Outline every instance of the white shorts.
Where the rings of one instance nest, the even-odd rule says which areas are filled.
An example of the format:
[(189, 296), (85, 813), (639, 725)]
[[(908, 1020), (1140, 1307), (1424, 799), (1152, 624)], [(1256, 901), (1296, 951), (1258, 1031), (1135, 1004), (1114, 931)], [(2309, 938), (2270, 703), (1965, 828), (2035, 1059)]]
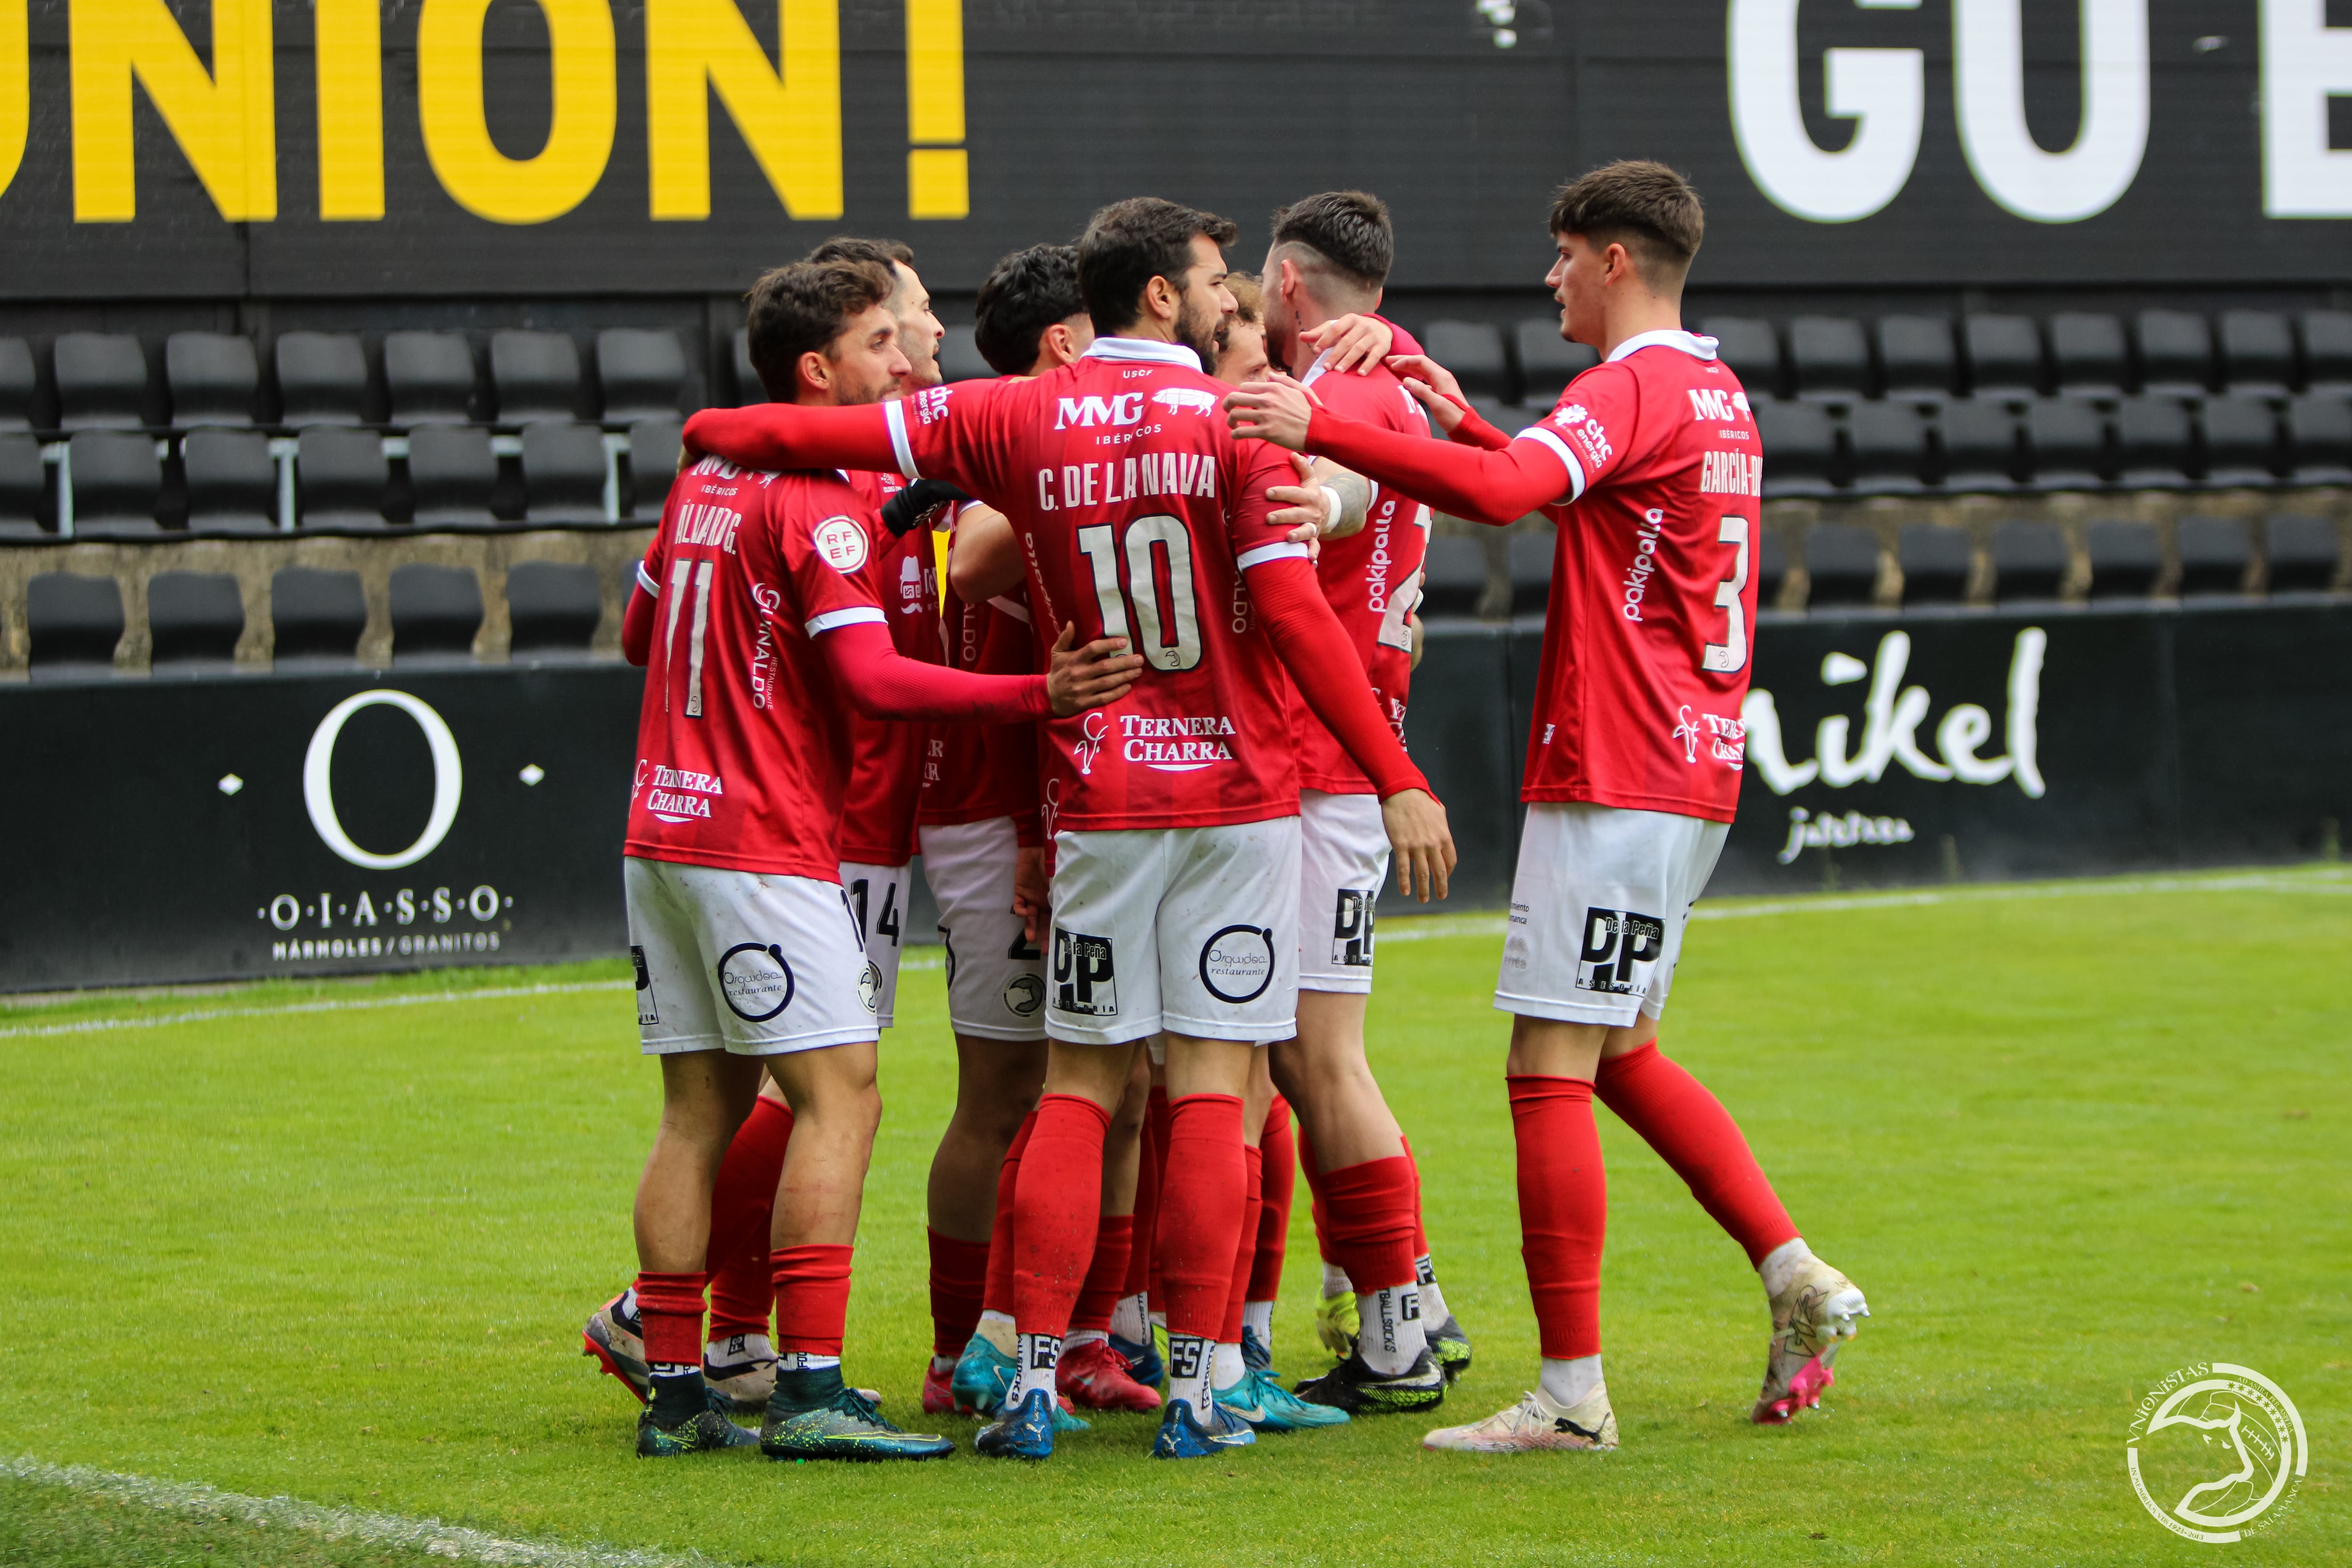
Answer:
[(650, 1055), (719, 1049), (744, 1055), (769, 1056), (877, 1039), (876, 1011), (881, 974), (864, 952), (839, 886), (816, 879), (624, 857), (624, 880), (643, 1052)]
[(1334, 795), (1303, 789), (1301, 795), (1302, 870), (1299, 912), (1301, 990), (1366, 994), (1371, 990), (1375, 904), (1389, 870), (1390, 847), (1378, 798), (1371, 795)]
[(1053, 931), (1046, 979), (1048, 1037), (1057, 1041), (1115, 1046), (1166, 1031), (1194, 1037), (1265, 1044), (1295, 1034), (1300, 836), (1297, 816), (1243, 824), (1158, 830), (1066, 831), (1058, 835), (1052, 889)]
[(1689, 816), (1574, 803), (1534, 803), (1528, 806), (1520, 847), (1495, 1006), (1517, 1016), (1630, 1027), (1641, 1015), (1662, 1016), (1692, 905), (1710, 877), (1729, 830), (1727, 825)]
[(901, 931), (910, 890), (909, 865), (882, 867), (845, 861), (839, 866), (843, 890), (866, 951), (880, 974), (877, 1009), (878, 1027), (893, 1027), (895, 1001), (900, 966)]
[(946, 947), (949, 1014), (951, 1027), (958, 1035), (1023, 1043), (1043, 1039), (1045, 989), (1040, 949), (1026, 939), (1021, 920), (1013, 910), (1018, 835), (1009, 816), (961, 824), (924, 826), (919, 829), (924, 874), (939, 908), (939, 930)]

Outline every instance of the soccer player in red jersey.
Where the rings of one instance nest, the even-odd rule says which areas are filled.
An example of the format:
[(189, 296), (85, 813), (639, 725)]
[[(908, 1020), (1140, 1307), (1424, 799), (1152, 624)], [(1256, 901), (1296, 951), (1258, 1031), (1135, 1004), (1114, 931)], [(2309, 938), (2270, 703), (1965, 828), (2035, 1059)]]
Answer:
[(1138, 198), (1098, 211), (1078, 246), (1081, 290), (1099, 335), (1080, 363), (1049, 376), (937, 388), (879, 410), (784, 408), (704, 411), (688, 425), (689, 447), (764, 462), (897, 463), (903, 474), (945, 478), (1003, 510), (1022, 541), (1038, 631), (1101, 626), (1133, 641), (1148, 669), (1128, 698), (1094, 716), (1049, 723), (1045, 792), (1056, 848), (1048, 973), (1048, 1078), (1015, 1189), (1015, 1305), (1021, 1363), (1003, 1419), (982, 1433), (981, 1452), (1040, 1459), (1049, 1454), (1058, 1345), (1095, 1246), (1104, 1129), (1129, 1080), (1137, 1046), (1157, 1032), (1167, 1036), (1171, 1153), (1160, 1215), (1172, 1380), (1153, 1453), (1169, 1458), (1206, 1458), (1255, 1437), (1216, 1405), (1209, 1385), (1238, 1241), (1244, 1185), (1240, 1103), (1256, 1044), (1288, 1034), (1295, 1024), (1297, 784), (1283, 671), (1376, 784), (1403, 888), (1441, 894), (1453, 856), (1443, 813), (1375, 707), (1300, 545), (1269, 520), (1268, 487), (1293, 474), (1281, 452), (1234, 443), (1216, 410), (1224, 390), (1200, 365), (1228, 298), (1219, 287), (1231, 224), (1172, 203)]
[[(876, 973), (836, 879), (847, 707), (903, 718), (993, 722), (1080, 711), (1126, 690), (1137, 662), (1107, 642), (1058, 656), (1048, 677), (986, 677), (914, 663), (896, 653), (863, 569), (874, 538), (862, 500), (835, 473), (750, 471), (711, 457), (693, 463), (675, 485), (623, 623), (625, 653), (647, 669), (623, 870), (644, 1049), (662, 1061), (665, 1111), (635, 1200), (640, 1271), (635, 1289), (651, 1386), (637, 1447), (646, 1457), (749, 1445), (756, 1439), (719, 1414), (702, 1372), (703, 1298), (712, 1180), (766, 1073), (782, 1089), (796, 1120), (774, 1217), (774, 1280), (782, 1357), (759, 1445), (774, 1458), (929, 1458), (953, 1451), (943, 1438), (898, 1432), (840, 1377), (852, 1243), (875, 1125)], [(754, 286), (751, 307), (751, 357), (768, 388), (810, 405), (870, 402), (908, 369), (887, 310), (888, 276), (869, 265), (834, 263), (779, 268)]]
[(1698, 197), (1677, 174), (1655, 163), (1616, 163), (1562, 189), (1549, 216), (1558, 257), (1549, 276), (1567, 338), (1600, 348), (1604, 362), (1571, 383), (1549, 418), (1510, 441), (1469, 413), (1443, 376), (1423, 400), (1464, 446), (1416, 441), (1317, 408), (1299, 391), (1270, 383), (1234, 396), (1235, 429), (1342, 461), (1454, 515), (1500, 525), (1541, 506), (1559, 523), (1524, 798), (1528, 804), (1496, 1004), (1515, 1016), (1508, 1065), (1526, 1258), (1544, 1355), (1538, 1389), (1485, 1422), (1430, 1433), (1429, 1447), (1479, 1451), (1614, 1447), (1619, 1434), (1601, 1371), (1597, 1300), (1606, 1194), (1591, 1103), (1597, 1094), (1653, 1145), (1758, 1266), (1774, 1321), (1756, 1421), (1777, 1422), (1818, 1401), (1835, 1352), (1867, 1311), (1861, 1291), (1810, 1252), (1727, 1111), (1695, 1079), (1657, 1052), (1656, 1033), (1692, 906), (1710, 874), (1737, 807), (1755, 596), (1749, 559), (1759, 514), (1759, 445), (1746, 395), (1707, 340), (1681, 330), (1681, 288), (1704, 231)]

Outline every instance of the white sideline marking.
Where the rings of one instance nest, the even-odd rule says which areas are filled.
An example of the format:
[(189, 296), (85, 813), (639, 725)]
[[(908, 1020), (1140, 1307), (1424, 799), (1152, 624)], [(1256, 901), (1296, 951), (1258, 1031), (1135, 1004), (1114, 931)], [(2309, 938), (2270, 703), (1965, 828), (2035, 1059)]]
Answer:
[(617, 980), (399, 994), (393, 996), (308, 1002), (268, 1007), (225, 1008), (110, 1019), (92, 1019), (63, 1024), (0, 1028), (0, 1038), (44, 1037), (152, 1027), (226, 1018), (260, 1017), (331, 1012), (355, 1011), (608, 990), (633, 990), (632, 982)]
[(256, 1524), (307, 1530), (331, 1540), (352, 1540), (421, 1551), (434, 1556), (533, 1568), (686, 1568), (711, 1562), (698, 1553), (681, 1556), (647, 1551), (572, 1546), (502, 1538), (439, 1521), (310, 1503), (281, 1495), (263, 1498), (225, 1491), (207, 1485), (176, 1482), (82, 1467), (53, 1465), (27, 1456), (0, 1462), (0, 1473), (16, 1479), (155, 1508)]

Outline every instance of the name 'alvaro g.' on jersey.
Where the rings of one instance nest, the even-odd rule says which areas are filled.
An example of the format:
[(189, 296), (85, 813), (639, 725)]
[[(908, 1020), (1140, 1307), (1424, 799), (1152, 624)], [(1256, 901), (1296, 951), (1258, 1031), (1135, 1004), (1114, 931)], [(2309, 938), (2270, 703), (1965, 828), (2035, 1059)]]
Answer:
[(1234, 441), (1219, 409), (1225, 388), (1202, 374), (1190, 348), (1136, 339), (1098, 338), (1081, 361), (1037, 379), (955, 384), (884, 405), (902, 471), (955, 481), (1008, 516), (1023, 548), (1039, 645), (1050, 645), (1072, 620), (1080, 644), (1102, 636), (1125, 637), (1148, 663), (1142, 679), (1113, 705), (1048, 723), (1041, 773), (1049, 831), (1205, 826), (1297, 815), (1299, 793), (1286, 677), (1241, 575), (1255, 561), (1306, 553), (1270, 521), (1266, 488), (1294, 479), (1286, 454), (1267, 444)]

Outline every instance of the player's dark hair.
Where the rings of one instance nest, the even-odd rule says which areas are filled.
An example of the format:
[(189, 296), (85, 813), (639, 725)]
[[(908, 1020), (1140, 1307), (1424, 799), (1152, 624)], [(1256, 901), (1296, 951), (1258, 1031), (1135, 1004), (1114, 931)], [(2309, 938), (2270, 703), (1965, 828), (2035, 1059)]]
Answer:
[(1024, 375), (1035, 366), (1044, 331), (1086, 310), (1078, 287), (1076, 250), (1069, 245), (1037, 245), (1002, 258), (979, 289), (975, 310), (974, 343), (983, 359), (1002, 375)]
[(1161, 278), (1179, 288), (1193, 261), (1190, 245), (1194, 236), (1204, 236), (1220, 247), (1233, 244), (1239, 228), (1230, 220), (1161, 199), (1144, 197), (1116, 202), (1095, 212), (1076, 246), (1076, 259), (1080, 293), (1097, 333), (1111, 334), (1136, 322), (1142, 313), (1142, 296), (1151, 278)]
[(915, 258), (910, 247), (897, 239), (874, 239), (837, 235), (816, 247), (803, 259), (809, 262), (853, 261), (877, 264), (888, 274), (893, 263), (913, 267)]
[(795, 367), (802, 354), (811, 352), (827, 353), (851, 320), (890, 298), (897, 280), (886, 265), (862, 260), (789, 263), (762, 274), (748, 294), (748, 354), (771, 400), (791, 402), (796, 390)]
[(1378, 197), (1360, 191), (1337, 191), (1310, 195), (1271, 215), (1271, 238), (1276, 247), (1303, 247), (1312, 258), (1297, 258), (1304, 270), (1312, 270), (1316, 263), (1358, 290), (1375, 291), (1382, 289), (1393, 260), (1393, 229), (1387, 207)]
[(1225, 284), (1236, 301), (1236, 308), (1230, 320), (1236, 320), (1246, 324), (1256, 324), (1262, 320), (1264, 291), (1262, 280), (1256, 274), (1239, 269), (1228, 271)]
[(1621, 242), (1634, 255), (1650, 284), (1678, 285), (1703, 242), (1703, 205), (1696, 192), (1682, 175), (1661, 163), (1622, 160), (1591, 171), (1558, 191), (1550, 213), (1550, 232), (1557, 236), (1578, 236), (1597, 246)]

